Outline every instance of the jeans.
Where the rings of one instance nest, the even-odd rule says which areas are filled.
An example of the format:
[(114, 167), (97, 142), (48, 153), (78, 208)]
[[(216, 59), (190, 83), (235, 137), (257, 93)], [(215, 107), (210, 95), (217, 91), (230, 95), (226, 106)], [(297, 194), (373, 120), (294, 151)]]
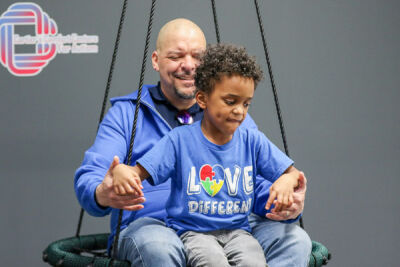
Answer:
[[(165, 223), (159, 220), (147, 217), (143, 217), (132, 222), (121, 232), (118, 245), (118, 258), (129, 260), (133, 266), (146, 267), (157, 266), (186, 266), (186, 259), (183, 243), (173, 230), (165, 226)], [(269, 267), (290, 266), (307, 266), (311, 250), (311, 241), (306, 232), (298, 226), (294, 224), (286, 224), (266, 219), (253, 214), (249, 216), (249, 221), (252, 228), (252, 234), (259, 242), (264, 251), (267, 261)]]
[(184, 246), (180, 239), (174, 230), (167, 227), (163, 221), (148, 217), (143, 217), (131, 222), (126, 228), (121, 231), (118, 246), (118, 259), (130, 260), (131, 266), (147, 267), (158, 266), (156, 267), (186, 266), (186, 258), (184, 250)]
[(242, 229), (235, 229), (233, 230), (217, 230), (204, 233), (189, 231), (183, 233), (180, 237), (184, 244), (188, 263), (192, 267), (202, 266), (213, 267), (245, 266), (258, 267), (266, 267), (266, 261), (263, 250), (257, 240), (248, 232)]
[(308, 266), (312, 245), (310, 238), (306, 232), (302, 228), (295, 224), (287, 224), (267, 219), (254, 214), (249, 215), (249, 221), (252, 231), (253, 236), (258, 240), (262, 247), (269, 267), (287, 267), (289, 266), (304, 267)]

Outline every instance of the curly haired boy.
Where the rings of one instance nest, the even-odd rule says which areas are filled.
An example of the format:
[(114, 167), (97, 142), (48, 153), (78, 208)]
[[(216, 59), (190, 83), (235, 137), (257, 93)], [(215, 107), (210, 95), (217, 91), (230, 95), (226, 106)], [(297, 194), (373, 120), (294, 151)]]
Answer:
[(266, 136), (257, 130), (240, 126), (246, 124), (246, 115), (254, 95), (255, 87), (262, 78), (262, 71), (253, 57), (249, 56), (244, 48), (226, 44), (217, 44), (208, 46), (196, 71), (195, 84), (197, 89), (196, 100), (204, 112), (202, 120), (189, 125), (176, 128), (163, 138), (132, 167), (122, 164), (115, 167), (113, 171), (115, 192), (122, 195), (136, 191), (137, 195), (143, 195), (141, 181), (147, 179), (152, 184), (156, 185), (171, 181), (171, 192), (167, 205), (167, 225), (178, 233), (185, 247), (188, 266), (267, 266), (262, 248), (251, 234), (247, 217), (252, 210), (254, 201), (254, 179), (258, 174), (272, 182), (269, 199), (265, 205), (267, 210), (274, 204), (274, 210), (279, 210), (290, 205), (293, 201), (292, 195), (301, 173), (293, 167), (293, 161), (268, 140)]

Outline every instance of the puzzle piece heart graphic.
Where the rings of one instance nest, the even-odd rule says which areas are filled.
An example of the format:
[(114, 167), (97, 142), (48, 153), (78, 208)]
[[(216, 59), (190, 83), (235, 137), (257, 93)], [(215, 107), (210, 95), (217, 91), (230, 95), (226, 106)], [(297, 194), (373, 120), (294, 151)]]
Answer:
[(221, 189), (224, 183), (224, 178), (223, 180), (224, 175), (222, 166), (217, 165), (211, 166), (207, 164), (202, 166), (200, 170), (200, 181), (202, 186), (207, 193), (212, 197), (216, 195)]

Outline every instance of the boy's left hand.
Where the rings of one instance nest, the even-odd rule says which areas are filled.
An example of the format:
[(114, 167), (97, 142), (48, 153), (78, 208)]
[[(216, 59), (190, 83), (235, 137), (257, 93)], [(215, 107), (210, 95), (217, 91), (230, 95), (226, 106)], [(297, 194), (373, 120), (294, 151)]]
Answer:
[(279, 212), (283, 209), (291, 206), (293, 202), (293, 196), (294, 188), (298, 186), (298, 180), (301, 173), (297, 171), (286, 173), (281, 176), (271, 185), (270, 190), (270, 195), (267, 201), (265, 208), (269, 210), (272, 204), (275, 204), (274, 211)]
[(267, 218), (271, 220), (279, 221), (283, 221), (291, 219), (295, 219), (303, 212), (304, 206), (305, 197), (307, 186), (307, 180), (303, 172), (302, 174), (302, 171), (298, 181), (299, 182), (298, 187), (294, 190), (293, 197), (294, 200), (292, 205), (278, 212), (273, 209), (268, 213), (266, 215)]

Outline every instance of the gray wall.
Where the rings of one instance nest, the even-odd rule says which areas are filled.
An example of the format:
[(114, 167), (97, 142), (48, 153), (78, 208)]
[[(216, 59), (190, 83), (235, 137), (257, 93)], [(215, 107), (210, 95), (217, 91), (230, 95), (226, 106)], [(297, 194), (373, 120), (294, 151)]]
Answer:
[[(396, 228), (400, 223), (400, 202), (396, 196), (399, 184), (400, 125), (399, 121), (400, 45), (400, 2), (394, 1), (352, 0), (328, 0), (276, 1), (266, 0), (260, 2), (291, 155), (299, 168), (305, 171), (308, 179), (308, 190), (304, 217), (306, 229), (312, 238), (325, 244), (334, 256), (329, 266), (396, 266), (399, 234)], [(40, 253), (51, 241), (74, 235), (80, 208), (75, 198), (73, 188), (73, 173), (80, 164), (84, 152), (94, 139), (120, 14), (122, 1), (87, 1), (36, 0), (38, 4), (55, 20), (61, 33), (71, 33), (99, 35), (99, 54), (59, 55), (36, 77), (25, 78), (12, 76), (5, 68), (0, 67), (0, 170), (0, 207), (2, 211), (0, 222), (0, 252), (1, 266), (43, 266)], [(128, 10), (111, 92), (111, 96), (126, 94), (137, 88), (150, 1), (129, 1)], [(218, 0), (217, 6), (222, 40), (246, 46), (257, 57), (265, 70), (266, 64), (252, 1), (234, 0)], [(154, 33), (168, 20), (178, 17), (193, 19), (204, 31), (209, 43), (216, 43), (210, 1), (161, 0), (157, 4)], [(256, 98), (250, 112), (260, 127), (278, 146), (282, 147), (268, 76), (256, 91)], [(82, 233), (108, 232), (108, 218), (93, 218), (86, 215)], [(155, 82), (157, 77), (148, 64), (145, 83)], [(1, 0), (0, 13), (4, 12), (14, 1)], [(153, 33), (151, 49), (154, 49), (155, 37)]]

